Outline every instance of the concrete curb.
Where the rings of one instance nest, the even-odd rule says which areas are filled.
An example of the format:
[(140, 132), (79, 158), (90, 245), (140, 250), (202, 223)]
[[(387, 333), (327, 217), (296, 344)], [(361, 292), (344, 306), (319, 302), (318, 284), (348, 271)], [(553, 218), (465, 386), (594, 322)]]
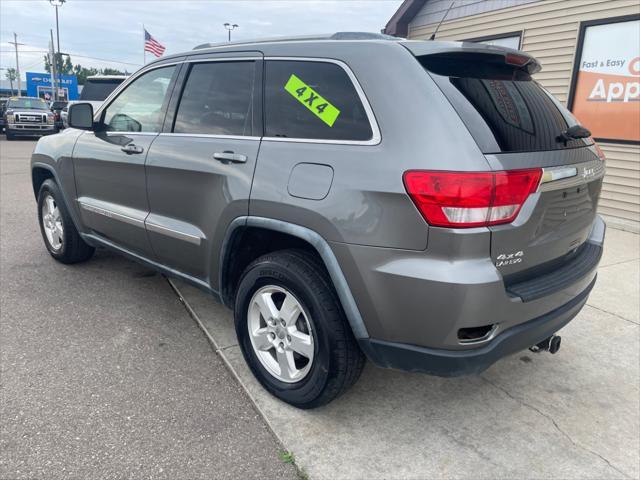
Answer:
[[(208, 330), (195, 311), (191, 306), (175, 284), (170, 278), (165, 277), (168, 283), (177, 296), (180, 301), (184, 306), (189, 315), (197, 324), (204, 333), (213, 348), (215, 353), (219, 355), (228, 370), (240, 385), (271, 432), (283, 449), (289, 451), (283, 440), (278, 434), (262, 409), (243, 381), (240, 376), (231, 363), (225, 352), (225, 348), (220, 348), (216, 340)], [(300, 466), (296, 465), (296, 469), (300, 470)]]

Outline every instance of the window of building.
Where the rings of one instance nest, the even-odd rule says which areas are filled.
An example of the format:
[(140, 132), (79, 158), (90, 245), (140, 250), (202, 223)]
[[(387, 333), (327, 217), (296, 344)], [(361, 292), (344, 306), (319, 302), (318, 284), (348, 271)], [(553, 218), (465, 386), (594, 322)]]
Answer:
[(334, 140), (365, 141), (372, 138), (372, 129), (364, 107), (350, 78), (343, 68), (335, 64), (326, 62), (271, 60), (266, 63), (265, 94), (265, 136), (270, 137)]
[(623, 143), (640, 144), (640, 56), (637, 49), (640, 44), (640, 15), (633, 15), (626, 17), (584, 22), (581, 25), (568, 105), (580, 122), (590, 130), (596, 139)]
[(463, 40), (470, 42), (481, 43), (498, 46), (510, 48), (515, 50), (519, 50), (521, 45), (521, 32), (512, 32), (510, 33), (493, 36), (480, 37), (471, 39)]
[(173, 131), (177, 133), (248, 136), (252, 135), (252, 108), (253, 102), (255, 62), (251, 61), (242, 62), (218, 62), (194, 64), (191, 69), (179, 105)]

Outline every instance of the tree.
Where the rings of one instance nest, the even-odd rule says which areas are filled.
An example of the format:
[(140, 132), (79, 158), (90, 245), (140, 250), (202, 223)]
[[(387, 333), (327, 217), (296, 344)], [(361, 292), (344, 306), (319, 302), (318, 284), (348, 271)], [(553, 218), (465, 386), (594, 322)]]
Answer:
[[(79, 64), (73, 64), (69, 55), (61, 55), (56, 53), (56, 73), (63, 75), (76, 75), (79, 85), (84, 85), (87, 77), (100, 74), (105, 75), (128, 75), (126, 69), (124, 72), (117, 69), (107, 67), (102, 69), (92, 68), (94, 67), (86, 68)], [(51, 73), (51, 63), (48, 55), (44, 56), (45, 69), (47, 73)]]
[[(55, 65), (57, 74), (66, 75), (72, 74), (73, 70), (73, 65), (71, 61), (70, 56), (57, 53), (55, 55), (56, 60)], [(51, 73), (51, 64), (50, 60), (49, 55), (44, 55), (45, 70), (47, 73)]]
[(15, 68), (8, 68), (5, 75), (7, 80), (10, 82), (11, 92), (13, 96), (13, 82), (17, 80), (17, 72)]

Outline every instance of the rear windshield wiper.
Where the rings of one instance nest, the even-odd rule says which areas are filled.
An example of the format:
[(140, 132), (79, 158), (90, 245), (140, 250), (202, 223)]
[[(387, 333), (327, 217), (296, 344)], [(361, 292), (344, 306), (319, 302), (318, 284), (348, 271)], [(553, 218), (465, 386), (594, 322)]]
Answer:
[(575, 139), (587, 138), (591, 136), (591, 132), (586, 128), (580, 125), (575, 125), (562, 132), (556, 137), (556, 141), (566, 143), (570, 140)]

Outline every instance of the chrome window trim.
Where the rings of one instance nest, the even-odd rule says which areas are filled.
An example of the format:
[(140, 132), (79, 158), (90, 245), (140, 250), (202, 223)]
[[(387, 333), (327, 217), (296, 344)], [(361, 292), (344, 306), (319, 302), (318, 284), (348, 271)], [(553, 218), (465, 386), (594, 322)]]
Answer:
[(180, 231), (167, 227), (157, 224), (145, 221), (145, 223), (147, 230), (153, 232), (164, 235), (196, 245), (200, 246), (202, 239), (201, 237)]
[[(368, 140), (342, 140), (320, 139), (290, 138), (264, 136), (262, 140), (267, 141), (301, 143), (332, 144), (343, 145), (378, 145), (381, 141), (381, 133), (375, 115), (363, 90), (354, 73), (346, 63), (340, 60), (320, 57), (302, 57), (280, 56), (268, 56), (263, 58), (266, 61), (308, 61), (326, 63), (331, 63), (340, 66), (345, 72), (351, 81), (365, 110), (372, 132), (372, 137)], [(266, 84), (266, 77), (262, 82)]]
[(180, 133), (166, 132), (162, 132), (158, 135), (162, 136), (183, 137), (213, 138), (226, 139), (243, 140), (260, 141), (262, 137), (256, 136), (227, 135), (219, 134), (214, 134), (192, 133)]
[(121, 135), (130, 136), (156, 136), (160, 133), (158, 132), (145, 132), (125, 131), (104, 131), (103, 133), (107, 136), (117, 136)]
[(251, 61), (262, 60), (263, 57), (257, 56), (249, 56), (245, 57), (237, 57), (205, 58), (191, 58), (184, 61), (183, 63), (206, 63), (228, 61)]
[(565, 166), (543, 168), (541, 180), (536, 192), (542, 192), (570, 188), (576, 187), (604, 177), (606, 169), (605, 163), (601, 159), (597, 158), (594, 160), (577, 164)]

